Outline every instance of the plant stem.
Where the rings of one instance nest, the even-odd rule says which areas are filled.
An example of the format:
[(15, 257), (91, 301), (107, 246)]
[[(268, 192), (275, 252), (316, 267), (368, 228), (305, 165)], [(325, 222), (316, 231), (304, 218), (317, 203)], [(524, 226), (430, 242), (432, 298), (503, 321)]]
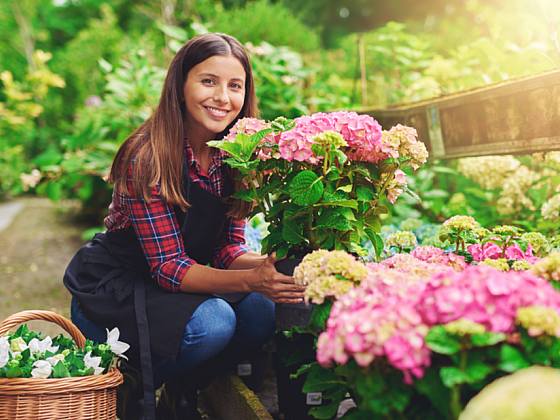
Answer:
[[(450, 407), (453, 418), (457, 419), (463, 410), (461, 399), (461, 392), (462, 384), (456, 384), (451, 388), (450, 403)], [(462, 347), (460, 354), (459, 368), (463, 373), (466, 368), (468, 360), (468, 354), (466, 349)]]
[(455, 252), (458, 253), (460, 244), (460, 234), (462, 230), (460, 228), (457, 234), (457, 241), (456, 248)]

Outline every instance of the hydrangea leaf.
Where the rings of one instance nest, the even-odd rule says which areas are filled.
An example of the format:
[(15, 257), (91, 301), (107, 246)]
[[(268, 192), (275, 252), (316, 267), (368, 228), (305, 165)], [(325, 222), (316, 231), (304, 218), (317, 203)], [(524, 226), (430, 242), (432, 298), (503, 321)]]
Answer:
[(425, 372), (423, 377), (414, 381), (414, 386), (419, 393), (425, 395), (436, 409), (442, 414), (444, 418), (451, 418), (449, 405), (450, 395), (450, 390), (446, 387), (443, 384), (437, 370), (433, 368), (428, 368)]
[(526, 359), (520, 350), (512, 346), (508, 345), (502, 345), (500, 352), (500, 362), (497, 367), (501, 370), (507, 372), (514, 372), (520, 369), (530, 366), (530, 362)]
[(238, 190), (233, 196), (233, 198), (240, 199), (241, 199), (248, 202), (253, 202), (254, 200), (254, 194), (252, 190)]
[(339, 385), (341, 381), (332, 369), (326, 369), (317, 364), (313, 364), (311, 369), (308, 374), (305, 382), (301, 391), (305, 393), (314, 392), (321, 392), (331, 388), (334, 386)]
[(223, 150), (229, 153), (233, 156), (241, 160), (248, 160), (246, 159), (242, 159), (241, 155), (242, 151), (242, 146), (237, 143), (233, 143), (225, 141), (210, 141), (206, 143), (211, 147), (215, 147)]
[(327, 229), (348, 230), (352, 230), (352, 227), (350, 223), (343, 214), (337, 212), (331, 211), (325, 211), (319, 218), (317, 222), (317, 228)]
[(316, 331), (320, 329), (324, 331), (326, 330), (326, 323), (330, 313), (332, 306), (332, 301), (326, 300), (323, 304), (317, 305), (312, 306), (312, 313), (310, 319), (309, 324), (309, 328)]
[(505, 334), (501, 333), (485, 333), (481, 334), (471, 334), (471, 343), (475, 346), (480, 347), (491, 346), (503, 341), (507, 338)]
[(461, 344), (459, 339), (456, 335), (447, 333), (447, 332), (443, 326), (439, 325), (432, 328), (426, 337), (426, 341), (427, 347), (436, 352), (441, 354), (445, 354), (449, 355), (457, 353), (461, 348)]
[(374, 199), (374, 195), (372, 190), (366, 187), (360, 186), (361, 187), (357, 187), (356, 192), (358, 202), (359, 201), (371, 201)]
[(297, 223), (292, 220), (287, 220), (289, 221), (284, 221), (282, 229), (282, 233), (283, 239), (287, 242), (291, 244), (298, 244), (304, 241), (306, 239), (300, 234), (300, 229)]
[(324, 186), (316, 174), (311, 171), (307, 170), (299, 173), (291, 182), (289, 188), (289, 194), (295, 204), (302, 206), (309, 206), (314, 204), (320, 200), (324, 191)]
[(460, 384), (467, 383), (471, 380), (469, 374), (465, 372), (454, 366), (447, 366), (441, 368), (440, 372), (440, 376), (443, 383), (446, 387), (451, 388), (455, 385)]

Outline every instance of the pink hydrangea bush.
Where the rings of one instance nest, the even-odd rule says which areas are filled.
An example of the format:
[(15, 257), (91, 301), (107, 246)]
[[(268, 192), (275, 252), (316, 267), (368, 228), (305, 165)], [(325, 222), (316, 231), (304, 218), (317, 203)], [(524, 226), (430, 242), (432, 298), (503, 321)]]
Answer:
[[(359, 366), (368, 366), (375, 358), (384, 357), (388, 363), (403, 372), (406, 383), (411, 383), (413, 376), (421, 378), (425, 369), (430, 365), (431, 350), (426, 346), (425, 337), (432, 327), (462, 320), (476, 324), (487, 332), (514, 334), (518, 323), (530, 327), (529, 333), (560, 332), (560, 317), (551, 317), (550, 313), (560, 314), (560, 293), (556, 292), (551, 284), (529, 272), (501, 272), (489, 266), (469, 266), (461, 271), (447, 269), (433, 274), (427, 279), (424, 275), (403, 271), (405, 258), (411, 261), (412, 256), (406, 257), (402, 255), (395, 259), (393, 266), (402, 268), (386, 268), (378, 264), (368, 266), (372, 272), (360, 285), (338, 299), (333, 305), (326, 329), (319, 337), (317, 345), (317, 360), (324, 367), (334, 362), (344, 364), (352, 357)], [(518, 312), (524, 308), (538, 308), (524, 311)]]

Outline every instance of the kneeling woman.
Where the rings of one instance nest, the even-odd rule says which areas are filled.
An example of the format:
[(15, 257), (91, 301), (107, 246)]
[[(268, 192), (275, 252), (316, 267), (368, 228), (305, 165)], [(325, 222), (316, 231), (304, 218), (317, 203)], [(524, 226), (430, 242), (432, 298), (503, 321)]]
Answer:
[[(247, 250), (244, 237), (245, 219), (251, 204), (227, 199), (242, 185), (231, 174), (222, 151), (207, 146), (208, 141), (222, 138), (239, 118), (258, 116), (250, 62), (245, 49), (235, 38), (222, 34), (207, 34), (189, 40), (174, 57), (166, 77), (160, 102), (153, 114), (122, 144), (112, 164), (109, 181), (114, 184), (113, 197), (105, 223), (107, 228), (79, 251), (66, 269), (64, 283), (72, 294), (72, 320), (88, 339), (106, 342), (105, 328), (119, 327), (122, 341), (132, 344), (125, 372), (125, 382), (118, 390), (118, 415), (121, 420), (142, 419), (197, 419), (196, 390), (207, 386), (218, 374), (234, 365), (269, 339), (275, 328), (274, 303), (296, 303), (302, 301), (303, 289), (274, 269), (275, 255), (265, 256)], [(165, 384), (156, 408), (154, 390)]]

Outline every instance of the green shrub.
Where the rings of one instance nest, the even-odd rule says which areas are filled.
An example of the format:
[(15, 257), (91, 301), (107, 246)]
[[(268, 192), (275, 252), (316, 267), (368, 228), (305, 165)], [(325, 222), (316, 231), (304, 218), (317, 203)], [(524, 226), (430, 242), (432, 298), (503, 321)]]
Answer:
[(264, 41), (270, 44), (289, 47), (297, 51), (312, 51), (320, 48), (320, 40), (318, 34), (303, 24), (286, 8), (279, 3), (271, 3), (267, 0), (259, 0), (248, 4), (244, 7), (234, 7), (217, 14), (206, 23), (211, 31), (226, 33), (235, 37), (244, 44), (250, 42), (257, 45)]

